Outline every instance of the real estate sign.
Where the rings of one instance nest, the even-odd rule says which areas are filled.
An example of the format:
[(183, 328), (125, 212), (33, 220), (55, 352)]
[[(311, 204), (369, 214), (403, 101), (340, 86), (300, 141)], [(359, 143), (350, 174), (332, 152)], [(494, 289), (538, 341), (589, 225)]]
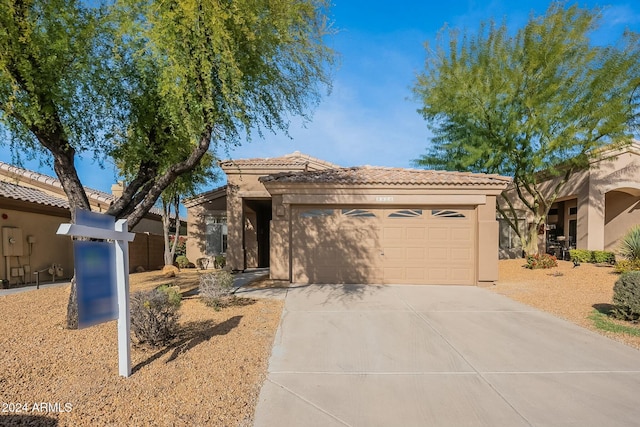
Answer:
[(85, 328), (118, 318), (118, 312), (115, 269), (115, 246), (109, 242), (80, 241), (76, 240), (74, 244), (75, 276), (76, 280), (78, 303), (78, 328)]
[(134, 239), (135, 235), (127, 231), (127, 221), (123, 219), (116, 221), (113, 216), (77, 210), (75, 224), (61, 224), (56, 234), (111, 241), (74, 241), (74, 263), (78, 296), (79, 327), (85, 327), (118, 318), (119, 371), (121, 376), (129, 377), (131, 373), (130, 346), (129, 289), (128, 276), (128, 243)]

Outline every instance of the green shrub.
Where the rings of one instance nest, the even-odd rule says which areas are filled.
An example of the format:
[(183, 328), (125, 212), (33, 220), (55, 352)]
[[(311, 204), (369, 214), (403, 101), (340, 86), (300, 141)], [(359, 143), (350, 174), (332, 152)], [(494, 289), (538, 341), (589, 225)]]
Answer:
[(616, 282), (613, 289), (614, 291), (613, 301), (615, 305), (613, 313), (616, 317), (626, 320), (636, 321), (640, 316), (640, 271), (630, 271), (622, 274)]
[(226, 259), (224, 255), (216, 255), (214, 261), (214, 268), (219, 269), (221, 269), (225, 267), (226, 263)]
[(232, 296), (233, 284), (233, 277), (228, 271), (217, 271), (219, 272), (202, 274), (200, 278), (199, 290), (200, 296), (205, 303), (209, 306), (219, 309), (227, 305)]
[(613, 252), (605, 251), (596, 250), (592, 251), (592, 261), (590, 262), (598, 263), (602, 263), (615, 264), (615, 255)]
[(629, 230), (622, 240), (620, 244), (620, 254), (628, 260), (640, 260), (640, 225), (637, 225)]
[(594, 251), (583, 249), (573, 249), (569, 251), (571, 260), (583, 263), (604, 263), (615, 264), (615, 255), (613, 252), (605, 251), (600, 251), (598, 250)]
[(546, 254), (527, 255), (526, 259), (526, 263), (527, 261), (526, 267), (530, 269), (546, 269), (554, 267), (557, 267), (557, 258), (554, 256)]
[(625, 273), (631, 271), (640, 271), (640, 259), (634, 260), (630, 260), (624, 259), (626, 260), (621, 260), (617, 261), (614, 268), (616, 273)]
[(148, 291), (139, 291), (134, 293), (131, 297), (131, 327), (135, 336), (140, 343), (145, 343), (155, 347), (167, 344), (170, 340), (176, 336), (178, 329), (178, 323), (179, 315), (178, 310), (180, 306), (180, 294), (174, 289), (168, 286), (165, 286)]
[(182, 297), (179, 291), (179, 287), (175, 286), (172, 284), (165, 284), (155, 288), (158, 290), (167, 294), (168, 299), (170, 303), (180, 308)]
[(573, 249), (569, 251), (570, 255), (572, 261), (575, 261), (583, 263), (587, 263), (591, 262), (592, 256), (591, 251), (583, 249)]
[(176, 263), (177, 263), (179, 268), (186, 268), (189, 266), (190, 262), (186, 256), (182, 255), (176, 258)]

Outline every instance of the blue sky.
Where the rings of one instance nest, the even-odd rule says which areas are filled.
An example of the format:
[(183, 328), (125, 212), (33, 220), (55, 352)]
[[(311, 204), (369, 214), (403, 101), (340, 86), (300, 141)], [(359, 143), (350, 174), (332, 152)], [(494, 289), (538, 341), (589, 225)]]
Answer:
[[(256, 136), (251, 141), (229, 151), (219, 150), (218, 155), (225, 158), (275, 157), (298, 151), (344, 166), (365, 165), (407, 167), (428, 147), (430, 135), (425, 122), (416, 110), (421, 106), (413, 99), (411, 90), (417, 73), (422, 70), (425, 57), (424, 41), (434, 41), (436, 33), (445, 25), (473, 31), (481, 21), (493, 18), (500, 22), (504, 19), (512, 29), (523, 25), (532, 11), (537, 15), (543, 14), (551, 2), (527, 0), (518, 1), (508, 0), (478, 1), (471, 0), (425, 1), (334, 0), (331, 13), (337, 33), (330, 42), (340, 56), (339, 65), (334, 72), (333, 90), (315, 110), (311, 122), (305, 124), (293, 117), (289, 133), (291, 137), (265, 132), (263, 139)], [(600, 6), (605, 8), (602, 28), (594, 35), (598, 43), (616, 40), (626, 27), (640, 33), (640, 3), (636, 0), (616, 1), (580, 1), (578, 5), (589, 7)], [(114, 168), (107, 166), (99, 174), (90, 157), (80, 161), (78, 167), (81, 180), (87, 186), (108, 192), (116, 178)], [(50, 169), (38, 167), (37, 162), (28, 162), (26, 167), (53, 175)], [(0, 147), (0, 158), (4, 161), (11, 161), (6, 147)], [(212, 183), (212, 187), (221, 183)]]

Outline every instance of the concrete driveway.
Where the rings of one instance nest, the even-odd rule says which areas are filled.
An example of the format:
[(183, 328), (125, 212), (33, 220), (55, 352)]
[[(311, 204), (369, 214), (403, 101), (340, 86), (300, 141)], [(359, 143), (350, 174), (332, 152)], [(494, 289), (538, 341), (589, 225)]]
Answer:
[(255, 426), (509, 426), (636, 426), (640, 419), (640, 352), (579, 327), (481, 288), (445, 286), (312, 285), (289, 289), (285, 302), (285, 308), (272, 353), (267, 378), (262, 388), (255, 416)]

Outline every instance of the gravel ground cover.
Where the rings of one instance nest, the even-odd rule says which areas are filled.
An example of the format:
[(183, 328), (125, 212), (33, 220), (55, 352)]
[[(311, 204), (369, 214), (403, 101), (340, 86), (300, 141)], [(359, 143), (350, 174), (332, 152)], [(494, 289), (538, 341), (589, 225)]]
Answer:
[[(522, 258), (513, 260), (500, 260), (499, 265), (499, 280), (496, 284), (488, 289), (523, 303), (537, 308), (574, 323), (602, 334), (636, 348), (640, 349), (640, 337), (622, 333), (611, 333), (596, 328), (593, 321), (589, 317), (596, 309), (607, 310), (612, 303), (613, 291), (613, 286), (619, 275), (614, 272), (612, 267), (607, 265), (582, 264), (574, 268), (573, 262), (563, 261), (558, 261), (558, 268), (530, 270), (523, 267), (525, 262)], [(635, 326), (627, 322), (614, 321), (614, 323)]]
[[(157, 350), (135, 345), (132, 350), (133, 375), (127, 379), (118, 377), (116, 321), (81, 330), (70, 331), (63, 328), (69, 287), (65, 286), (0, 297), (0, 425), (69, 426), (250, 426), (260, 387), (264, 378), (274, 336), (282, 311), (283, 301), (262, 299), (216, 311), (206, 306), (194, 296), (185, 297), (181, 309), (181, 335), (169, 346)], [(573, 269), (573, 263), (560, 261), (557, 268), (546, 270), (527, 270), (522, 259), (499, 261), (499, 282), (490, 290), (540, 309), (640, 349), (640, 337), (604, 332), (595, 328), (589, 317), (597, 307), (603, 309), (611, 304), (613, 284), (618, 277), (610, 267), (585, 264)], [(158, 272), (131, 274), (131, 290), (149, 289), (165, 283), (176, 283), (185, 295), (193, 295), (201, 271), (184, 270), (175, 278), (165, 278)], [(288, 285), (263, 278), (252, 285), (257, 288), (282, 287)]]
[[(256, 299), (218, 311), (206, 306), (195, 296), (186, 297), (180, 307), (182, 331), (170, 346), (156, 349), (133, 345), (132, 351), (133, 376), (127, 378), (118, 377), (117, 322), (110, 322), (86, 329), (70, 331), (63, 328), (69, 285), (0, 297), (0, 425), (123, 426), (251, 426), (255, 404), (266, 370), (275, 332), (279, 323), (283, 301)], [(131, 274), (131, 290), (148, 289), (164, 283), (176, 282), (187, 295), (196, 287), (198, 272), (184, 270), (176, 278), (166, 279), (157, 272)]]

